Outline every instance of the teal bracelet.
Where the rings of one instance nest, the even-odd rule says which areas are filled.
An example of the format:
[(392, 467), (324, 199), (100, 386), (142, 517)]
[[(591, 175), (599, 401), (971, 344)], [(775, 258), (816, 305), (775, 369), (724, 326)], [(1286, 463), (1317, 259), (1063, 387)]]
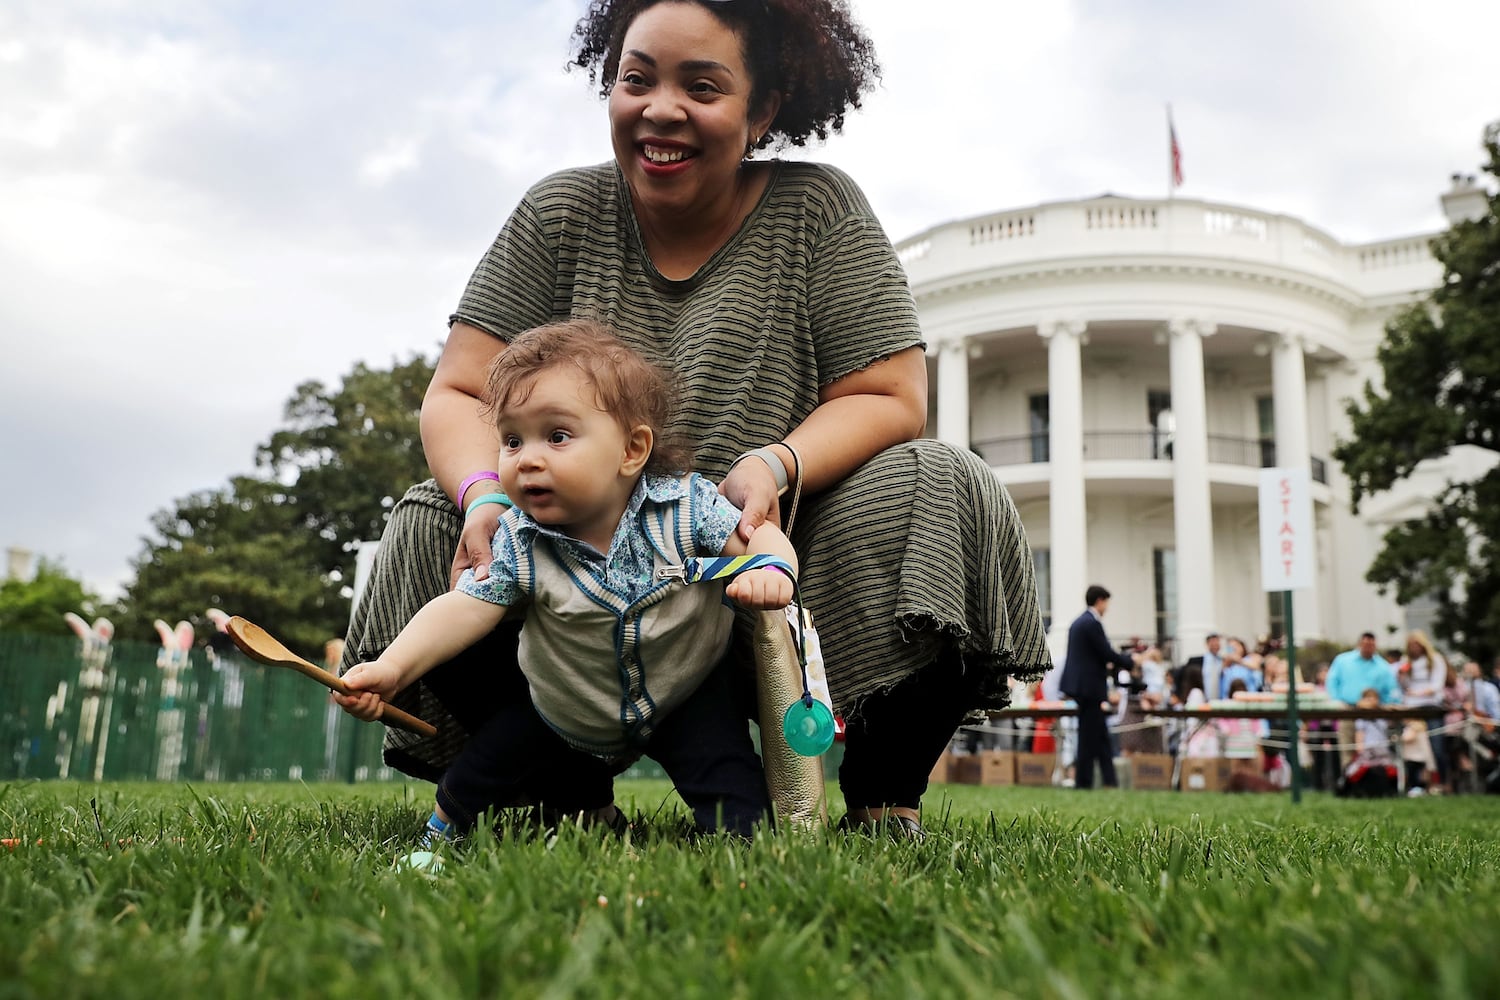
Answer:
[(512, 502), (504, 493), (494, 492), (479, 496), (469, 503), (465, 512), (466, 517), (472, 514), (475, 509), (485, 504), (498, 504), (508, 508), (513, 506)]

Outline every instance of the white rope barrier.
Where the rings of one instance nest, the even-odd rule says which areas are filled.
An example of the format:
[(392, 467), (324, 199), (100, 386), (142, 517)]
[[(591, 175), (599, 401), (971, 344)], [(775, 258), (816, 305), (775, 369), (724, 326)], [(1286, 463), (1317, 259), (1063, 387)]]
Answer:
[[(959, 726), (961, 730), (1000, 735), (1021, 735), (1033, 733), (1030, 728), (973, 724)], [(1111, 732), (1119, 733), (1156, 728), (1163, 728), (1168, 724), (1168, 720), (1162, 719), (1155, 719), (1136, 723), (1109, 727)]]
[[(1033, 734), (1030, 727), (1003, 726), (978, 724), (961, 725), (959, 730), (1002, 736), (1021, 736)], [(1497, 721), (1474, 715), (1468, 715), (1461, 721), (1425, 730), (1426, 736), (1462, 734), (1469, 724), (1492, 723)], [(1326, 753), (1360, 750), (1357, 744), (1302, 739), (1296, 742), (1306, 747), (1312, 753)], [(1165, 727), (1179, 719), (1155, 718), (1136, 723), (1109, 726), (1112, 733), (1123, 733)], [(1280, 750), (1290, 750), (1295, 744), (1289, 740), (1277, 740), (1269, 738), (1257, 738), (1257, 744), (1262, 747)], [(1213, 718), (1180, 720), (1204, 723), (1212, 722)]]
[[(1321, 740), (1311, 741), (1304, 738), (1297, 742), (1312, 752), (1357, 751), (1361, 748), (1357, 744), (1333, 742)], [(1470, 716), (1462, 721), (1431, 729), (1424, 729), (1423, 736), (1440, 735), (1449, 735), (1462, 732), (1468, 723), (1480, 719), (1475, 716)], [(1260, 746), (1281, 750), (1290, 750), (1294, 744), (1288, 740), (1276, 740), (1268, 738), (1260, 738), (1256, 741)]]

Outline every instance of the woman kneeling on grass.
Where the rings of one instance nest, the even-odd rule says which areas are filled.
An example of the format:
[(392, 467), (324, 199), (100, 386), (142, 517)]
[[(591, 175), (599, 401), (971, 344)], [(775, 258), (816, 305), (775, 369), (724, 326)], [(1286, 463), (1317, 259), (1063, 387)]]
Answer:
[[(745, 543), (735, 531), (742, 513), (701, 476), (686, 473), (690, 450), (662, 438), (676, 405), (669, 378), (595, 322), (576, 321), (534, 329), (516, 338), (492, 365), (488, 391), (500, 442), (498, 473), (505, 494), (485, 494), (470, 504), (509, 506), (495, 532), (488, 572), (465, 571), (456, 588), (425, 605), (377, 660), (356, 666), (344, 676), (349, 687), (364, 693), (334, 700), (360, 719), (379, 719), (384, 702), (434, 667), (489, 635), (513, 606), (527, 608), (517, 655), (530, 695), (503, 705), (472, 737), (441, 779), (423, 848), (467, 830), (488, 806), (540, 789), (541, 805), (564, 814), (612, 812), (612, 777), (643, 753), (661, 764), (703, 829), (725, 828), (748, 837), (770, 809), (762, 769), (730, 690), (723, 659), (735, 616), (725, 597), (748, 609), (782, 609), (792, 599), (796, 556), (779, 527), (763, 522)], [(726, 586), (671, 578), (686, 559), (722, 555), (769, 555), (764, 568), (749, 569)]]
[[(435, 480), (413, 487), (392, 511), (373, 570), (351, 619), (344, 664), (376, 659), (417, 611), (470, 567), (484, 572), (498, 518), (494, 505), (469, 509), (494, 456), (493, 430), (475, 418), (485, 368), (519, 331), (578, 316), (610, 323), (629, 344), (668, 361), (682, 381), (681, 428), (696, 444), (699, 467), (742, 512), (737, 533), (746, 541), (763, 522), (782, 524), (803, 495), (793, 539), (801, 556), (800, 592), (817, 617), (831, 695), (848, 728), (839, 778), (849, 825), (916, 838), (927, 776), (967, 711), (1006, 705), (1009, 677), (1037, 678), (1051, 666), (1037, 606), (1032, 558), (1015, 506), (985, 461), (969, 451), (920, 437), (929, 407), (922, 333), (901, 263), (857, 184), (835, 167), (760, 156), (770, 146), (800, 146), (837, 130), (878, 76), (872, 44), (840, 0), (592, 0), (574, 33), (574, 61), (606, 95), (612, 161), (558, 172), (530, 188), (478, 265), (456, 310), (421, 416), (425, 453)], [(494, 665), (514, 658), (515, 631), (504, 626), (478, 647), (431, 671), (397, 703), (441, 728), (435, 740), (388, 733), (386, 761), (406, 773), (435, 780), (493, 707), (526, 689)], [(730, 651), (742, 711), (749, 711), (750, 650), (742, 640)]]

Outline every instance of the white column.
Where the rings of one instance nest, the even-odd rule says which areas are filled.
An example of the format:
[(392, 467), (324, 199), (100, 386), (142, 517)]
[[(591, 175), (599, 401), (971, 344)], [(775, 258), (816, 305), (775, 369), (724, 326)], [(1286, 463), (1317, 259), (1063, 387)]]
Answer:
[[(1277, 467), (1310, 470), (1311, 460), (1308, 426), (1308, 411), (1305, 362), (1306, 342), (1300, 335), (1288, 332), (1275, 336), (1272, 349), (1272, 375), (1276, 463)], [(1293, 592), (1295, 639), (1323, 637), (1320, 596), (1315, 587)], [(1317, 545), (1312, 548), (1316, 557)]]
[(1303, 339), (1297, 334), (1285, 333), (1273, 337), (1272, 362), (1273, 397), (1276, 455), (1276, 466), (1286, 468), (1310, 468), (1307, 397)]
[(1050, 465), (1050, 537), (1052, 625), (1048, 639), (1055, 657), (1065, 652), (1068, 626), (1082, 607), (1087, 585), (1087, 532), (1083, 459), (1082, 377), (1081, 350), (1086, 327), (1082, 321), (1062, 320), (1043, 323), (1037, 333), (1048, 342), (1049, 449)]
[(967, 345), (961, 336), (941, 343), (938, 349), (937, 384), (937, 419), (936, 436), (940, 440), (966, 450), (970, 447), (969, 379)]
[[(1205, 388), (1202, 339), (1215, 331), (1214, 325), (1197, 319), (1177, 319), (1169, 322), (1171, 399), (1175, 426), (1173, 435), (1174, 513), (1178, 591), (1178, 663), (1204, 651), (1206, 636), (1215, 629), (1214, 560), (1211, 499), (1208, 477)], [(1212, 695), (1218, 691), (1218, 678), (1205, 676), (1205, 690)]]

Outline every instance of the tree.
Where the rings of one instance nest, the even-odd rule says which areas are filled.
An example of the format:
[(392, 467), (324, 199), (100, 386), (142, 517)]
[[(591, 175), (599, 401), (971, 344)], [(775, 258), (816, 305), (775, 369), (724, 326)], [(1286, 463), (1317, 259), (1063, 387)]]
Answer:
[[(1353, 434), (1333, 451), (1350, 480), (1353, 506), (1410, 476), (1421, 461), (1442, 457), (1462, 445), (1500, 453), (1500, 195), (1490, 193), (1487, 213), (1477, 220), (1458, 223), (1432, 241), (1432, 252), (1444, 269), (1443, 282), (1426, 298), (1393, 317), (1377, 356), (1383, 375), (1383, 389), (1365, 385), (1362, 398), (1346, 406)], [(1366, 577), (1383, 591), (1392, 587), (1403, 604), (1431, 593), (1439, 600), (1435, 631), (1484, 663), (1500, 651), (1500, 464), (1472, 482), (1448, 483), (1423, 517), (1391, 527)], [(1485, 129), (1486, 173), (1500, 180), (1500, 121)]]
[(427, 476), (417, 425), (421, 401), (433, 370), (431, 362), (416, 356), (385, 371), (358, 364), (335, 392), (314, 380), (298, 387), (284, 409), (289, 426), (275, 432), (257, 451), (257, 475), (233, 478), (227, 487), (194, 493), (152, 516), (153, 533), (134, 563), (135, 577), (113, 614), (122, 637), (150, 639), (153, 619), (200, 623), (211, 606), (254, 620), (317, 662), (324, 641), (345, 632), (355, 555), (347, 543), (379, 537), (390, 509), (409, 485)]
[(62, 616), (69, 611), (92, 620), (98, 599), (79, 581), (69, 576), (60, 562), (53, 562), (45, 558), (39, 560), (36, 574), (31, 580), (9, 579), (0, 584), (0, 632), (45, 635), (71, 635), (71, 630)]
[(431, 362), (418, 356), (381, 371), (358, 363), (335, 393), (315, 381), (300, 385), (284, 410), (289, 426), (277, 432), (259, 449), (257, 461), (264, 474), (287, 484), (285, 502), (294, 508), (298, 523), (318, 550), (319, 563), (343, 580), (352, 580), (355, 555), (349, 543), (379, 538), (391, 508), (409, 486), (429, 476), (420, 440), (419, 417), (422, 399), (434, 370)]
[(203, 625), (207, 608), (218, 607), (267, 626), (304, 653), (319, 652), (325, 640), (341, 634), (348, 621), (348, 604), (316, 557), (317, 546), (310, 545), (277, 484), (249, 477), (236, 477), (227, 488), (196, 492), (151, 517), (155, 535), (134, 562), (135, 576), (113, 613), (119, 636), (140, 641), (155, 641), (154, 619)]

